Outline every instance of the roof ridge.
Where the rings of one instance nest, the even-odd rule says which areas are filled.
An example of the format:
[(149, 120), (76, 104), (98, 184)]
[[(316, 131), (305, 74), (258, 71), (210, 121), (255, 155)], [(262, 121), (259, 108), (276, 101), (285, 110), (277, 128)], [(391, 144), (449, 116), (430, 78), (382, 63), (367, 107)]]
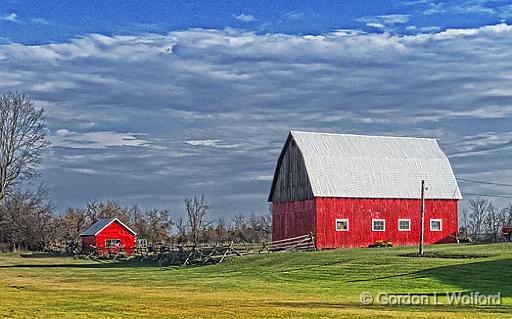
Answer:
[(88, 228), (79, 235), (82, 236), (94, 236), (113, 223), (117, 221), (120, 224), (126, 229), (130, 232), (136, 235), (136, 232), (134, 231), (120, 220), (120, 219), (116, 217), (113, 217), (109, 218), (100, 218), (95, 222)]
[[(407, 156), (409, 157), (379, 157), (379, 159), (401, 160), (406, 159), (428, 160), (443, 160), (443, 161), (447, 159), (447, 157), (413, 157)], [(308, 153), (303, 153), (304, 158), (305, 157), (330, 157), (339, 158), (341, 157), (338, 155), (333, 154), (315, 153), (314, 154)], [(373, 157), (363, 156), (354, 156), (348, 155), (350, 156), (344, 156), (340, 158), (346, 159), (346, 158), (359, 159), (357, 158), (366, 159), (371, 158)]]
[(342, 133), (322, 132), (308, 131), (294, 130), (290, 130), (290, 132), (293, 136), (294, 133), (299, 133), (315, 134), (322, 135), (343, 136), (365, 137), (382, 138), (406, 139), (423, 140), (430, 140), (437, 141), (437, 138), (422, 137), (400, 136), (396, 136), (374, 135), (357, 134), (349, 133)]

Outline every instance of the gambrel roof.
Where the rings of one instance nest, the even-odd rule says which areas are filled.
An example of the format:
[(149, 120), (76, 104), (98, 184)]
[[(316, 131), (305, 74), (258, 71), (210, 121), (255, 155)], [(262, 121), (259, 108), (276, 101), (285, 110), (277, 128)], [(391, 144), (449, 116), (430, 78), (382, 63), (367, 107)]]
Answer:
[(81, 236), (94, 236), (101, 232), (101, 231), (114, 222), (117, 222), (130, 232), (135, 236), (136, 235), (135, 231), (134, 231), (123, 223), (117, 218), (110, 218), (106, 219), (100, 219), (80, 235)]
[(282, 160), (290, 144), (295, 142), (302, 156), (312, 192), (315, 197), (376, 198), (419, 199), (421, 192), (421, 180), (425, 180), (426, 187), (425, 198), (430, 199), (462, 199), (461, 194), (448, 159), (439, 146), (435, 139), (402, 137), (372, 136), (291, 131), (286, 144), (279, 159), (270, 194), (269, 201), (272, 199), (279, 173)]

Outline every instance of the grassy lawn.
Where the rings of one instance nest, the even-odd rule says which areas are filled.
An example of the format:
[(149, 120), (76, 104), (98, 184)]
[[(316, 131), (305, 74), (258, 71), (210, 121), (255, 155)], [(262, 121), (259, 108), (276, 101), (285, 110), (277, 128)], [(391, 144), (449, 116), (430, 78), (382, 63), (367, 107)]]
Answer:
[[(18, 255), (0, 255), (0, 317), (27, 318), (233, 318), (315, 318), (412, 318), (512, 318), (512, 243), (488, 245), (442, 245), (427, 247), (428, 252), (484, 255), (488, 257), (472, 259), (420, 258), (399, 256), (416, 250), (412, 247), (376, 249), (343, 249), (310, 253), (291, 253), (235, 258), (221, 265), (189, 268), (161, 268), (149, 265), (99, 262), (56, 257), (50, 258), (22, 257)], [(443, 305), (402, 306), (360, 305), (359, 296), (364, 290), (374, 294), (381, 292), (398, 294), (413, 293), (436, 293), (478, 291), (483, 294), (502, 293), (502, 305), (488, 306), (447, 306), (445, 298), (439, 298)]]

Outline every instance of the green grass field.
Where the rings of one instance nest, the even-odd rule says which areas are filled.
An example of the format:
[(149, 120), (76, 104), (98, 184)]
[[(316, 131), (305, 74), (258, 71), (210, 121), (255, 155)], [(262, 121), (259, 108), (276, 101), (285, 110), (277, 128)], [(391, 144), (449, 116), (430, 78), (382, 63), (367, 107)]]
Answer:
[[(399, 256), (405, 253), (414, 252), (416, 248), (346, 249), (306, 253), (279, 253), (268, 255), (234, 258), (223, 264), (189, 268), (161, 268), (150, 265), (100, 262), (57, 257), (22, 257), (18, 255), (0, 255), (0, 316), (18, 318), (258, 318), (463, 318), (512, 318), (512, 243), (488, 245), (443, 245), (428, 247), (426, 251), (456, 254), (475, 254), (488, 256), (486, 258), (470, 259), (418, 258)], [(503, 297), (501, 305), (487, 306), (410, 305), (392, 306), (374, 305), (366, 306), (360, 305), (359, 296), (362, 291), (400, 294), (411, 293), (436, 293), (478, 291), (483, 294), (494, 294), (500, 292)]]

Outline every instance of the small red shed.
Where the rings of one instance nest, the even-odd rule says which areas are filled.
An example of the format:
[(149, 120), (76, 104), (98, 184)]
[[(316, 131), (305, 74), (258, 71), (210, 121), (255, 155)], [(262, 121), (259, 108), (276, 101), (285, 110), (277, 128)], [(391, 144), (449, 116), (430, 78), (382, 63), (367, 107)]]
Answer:
[(402, 137), (371, 136), (291, 131), (278, 160), (269, 197), (272, 207), (272, 240), (280, 240), (313, 233), (317, 248), (366, 247), (380, 241), (390, 240), (394, 245), (414, 245), (420, 243), (421, 181), (424, 180), (427, 188), (425, 192), (425, 217), (424, 221), (425, 243), (429, 244), (455, 241), (458, 230), (458, 201), (462, 197), (449, 162), (435, 139)]
[(134, 250), (136, 233), (117, 218), (112, 218), (108, 219), (100, 219), (80, 235), (83, 248), (89, 250), (93, 248), (94, 245), (100, 254), (115, 253), (119, 252), (120, 250), (128, 254), (132, 254)]

